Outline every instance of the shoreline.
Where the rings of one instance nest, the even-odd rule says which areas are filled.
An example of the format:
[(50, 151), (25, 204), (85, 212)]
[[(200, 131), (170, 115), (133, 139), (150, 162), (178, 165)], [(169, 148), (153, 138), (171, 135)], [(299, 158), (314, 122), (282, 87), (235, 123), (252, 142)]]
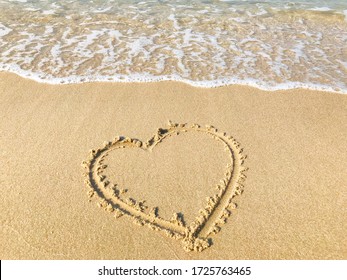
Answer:
[[(226, 86), (215, 88), (200, 88), (177, 82), (168, 81), (148, 83), (108, 83), (96, 82), (77, 84), (55, 85), (45, 84), (22, 78), (12, 73), (0, 72), (0, 158), (0, 180), (3, 190), (0, 207), (0, 259), (346, 259), (347, 209), (346, 179), (347, 157), (346, 149), (347, 135), (347, 97), (343, 94), (303, 89), (264, 91), (248, 86)], [(242, 195), (236, 198), (237, 207), (217, 234), (212, 237), (213, 245), (201, 252), (184, 252), (181, 242), (147, 228), (135, 225), (129, 217), (116, 218), (96, 205), (95, 201), (89, 202), (81, 164), (87, 157), (90, 149), (96, 148), (118, 135), (144, 140), (149, 139), (157, 129), (166, 127), (168, 120), (180, 123), (210, 124), (236, 138), (247, 156), (245, 163), (248, 169)], [(203, 139), (192, 137), (189, 141), (173, 140), (147, 165), (145, 161), (135, 170), (131, 169), (140, 161), (137, 154), (124, 153), (122, 171), (110, 173), (114, 177), (134, 184), (146, 174), (140, 189), (129, 189), (142, 195), (149, 201), (155, 203), (167, 193), (170, 199), (157, 206), (163, 211), (181, 211), (193, 216), (204, 194), (197, 189), (214, 176), (220, 168), (217, 157), (213, 166), (208, 166), (208, 159), (220, 152)], [(109, 157), (109, 167), (116, 166), (117, 157)], [(160, 194), (151, 189), (154, 185), (159, 188)], [(184, 152), (176, 159), (177, 150)], [(193, 192), (199, 200), (195, 203)], [(170, 157), (161, 158), (166, 152)], [(166, 163), (173, 164), (169, 170)], [(178, 207), (171, 210), (170, 204)], [(197, 160), (201, 156), (204, 161)]]
[(156, 83), (165, 82), (182, 83), (194, 87), (206, 89), (211, 89), (223, 87), (229, 87), (238, 86), (255, 88), (257, 90), (275, 92), (279, 91), (304, 90), (326, 92), (341, 94), (347, 94), (347, 88), (346, 90), (339, 88), (334, 89), (334, 87), (330, 86), (315, 84), (310, 84), (295, 82), (290, 82), (279, 84), (275, 86), (266, 85), (266, 83), (251, 79), (249, 81), (245, 80), (230, 79), (230, 80), (225, 79), (208, 81), (195, 81), (179, 77), (153, 76), (146, 78), (130, 79), (125, 76), (118, 76), (117, 78), (104, 76), (100, 78), (83, 77), (77, 78), (55, 78), (45, 79), (38, 77), (34, 77), (31, 72), (21, 74), (15, 71), (7, 70), (0, 70), (0, 73), (17, 75), (16, 76), (42, 84), (55, 85), (67, 85), (97, 83), (115, 84), (148, 83)]

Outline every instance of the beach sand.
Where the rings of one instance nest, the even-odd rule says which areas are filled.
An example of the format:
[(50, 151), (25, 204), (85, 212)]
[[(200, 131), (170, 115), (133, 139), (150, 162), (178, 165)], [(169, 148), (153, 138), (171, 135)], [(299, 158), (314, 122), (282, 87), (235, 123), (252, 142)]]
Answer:
[[(268, 92), (245, 86), (230, 86), (206, 89), (175, 82), (139, 83), (93, 83), (62, 85), (41, 84), (12, 74), (0, 72), (0, 259), (347, 259), (347, 148), (347, 95), (305, 90), (295, 90)], [(170, 221), (171, 213), (182, 213), (187, 224), (195, 219), (206, 204), (205, 198), (215, 194), (214, 185), (221, 179), (230, 158), (225, 148), (230, 147), (239, 157), (233, 160), (237, 167), (249, 169), (243, 173), (243, 193), (233, 198), (236, 208), (231, 210), (231, 216), (220, 225), (221, 231), (211, 235), (211, 244), (201, 252), (185, 250), (181, 240), (169, 237), (170, 230), (156, 231), (145, 225), (141, 226), (134, 224), (133, 217), (126, 215), (116, 219), (114, 210), (100, 204), (99, 194), (89, 193), (82, 161), (90, 159), (90, 150), (105, 146), (109, 153), (104, 160), (105, 175), (112, 183), (116, 182), (132, 197), (150, 207), (157, 207), (158, 214)], [(179, 124), (188, 123), (188, 130), (163, 141), (150, 152), (145, 149), (110, 149), (113, 144), (102, 144), (119, 136), (139, 139), (143, 144), (155, 134), (158, 128), (168, 128), (168, 120)], [(205, 125), (214, 125), (218, 135), (232, 135), (239, 143), (241, 148), (234, 148), (235, 142), (216, 142)], [(191, 130), (194, 123), (201, 125), (201, 132)], [(179, 227), (180, 219), (176, 219), (172, 228)], [(215, 218), (202, 223), (214, 225)]]

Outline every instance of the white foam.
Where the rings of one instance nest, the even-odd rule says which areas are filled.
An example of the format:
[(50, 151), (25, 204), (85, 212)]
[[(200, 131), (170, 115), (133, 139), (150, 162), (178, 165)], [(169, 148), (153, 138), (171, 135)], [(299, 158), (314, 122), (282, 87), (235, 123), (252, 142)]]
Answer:
[(330, 92), (342, 94), (347, 94), (347, 88), (342, 89), (338, 87), (329, 86), (321, 84), (315, 84), (295, 82), (289, 82), (274, 84), (269, 84), (261, 80), (253, 79), (239, 79), (229, 78), (207, 81), (194, 81), (183, 78), (177, 75), (169, 75), (155, 76), (148, 74), (119, 75), (109, 76), (84, 76), (72, 75), (67, 78), (58, 78), (50, 76), (48, 77), (43, 73), (34, 73), (20, 69), (17, 65), (2, 65), (0, 62), (0, 71), (5, 71), (17, 74), (17, 75), (42, 83), (53, 84), (74, 84), (79, 83), (102, 82), (123, 82), (127, 83), (138, 82), (149, 82), (172, 81), (182, 82), (196, 87), (209, 88), (213, 88), (231, 85), (240, 85), (251, 86), (262, 90), (271, 91), (298, 89), (304, 89)]
[(53, 33), (54, 31), (53, 26), (47, 25), (45, 27), (45, 35), (48, 35)]
[(40, 11), (40, 9), (38, 8), (26, 7), (28, 8), (24, 8), (24, 10), (28, 11), (37, 12), (35, 11)]
[(317, 11), (324, 12), (330, 11), (334, 10), (328, 7), (315, 7), (308, 10)]
[(54, 3), (51, 4), (51, 7), (56, 8), (60, 8), (60, 7), (59, 3), (54, 2)]
[(13, 30), (0, 23), (0, 37), (4, 36), (8, 34)]
[(144, 54), (145, 58), (149, 58), (150, 56), (150, 52), (144, 47), (153, 45), (153, 41), (152, 39), (145, 36), (140, 36), (137, 38), (135, 38), (131, 40), (129, 54), (131, 56), (136, 56), (142, 53)]
[(111, 10), (113, 8), (111, 7), (106, 7), (108, 8), (100, 9), (93, 11), (95, 13), (103, 13)]
[(53, 10), (46, 10), (41, 12), (43, 13), (41, 14), (46, 15), (51, 15), (55, 14), (55, 11)]
[[(1, 16), (1, 8), (8, 7), (9, 2), (0, 0), (0, 18), (9, 19), (0, 24), (0, 69), (13, 72), (25, 77), (42, 82), (55, 84), (99, 81), (130, 82), (150, 82), (162, 80), (175, 80), (201, 87), (213, 87), (235, 84), (249, 85), (268, 90), (287, 89), (299, 87), (347, 93), (346, 62), (343, 51), (347, 33), (343, 21), (335, 16), (332, 20), (337, 19), (336, 25), (323, 24), (312, 17), (308, 23), (305, 13), (298, 13), (292, 22), (276, 11), (290, 10), (294, 12), (307, 4), (302, 2), (284, 6), (276, 2), (250, 4), (246, 1), (223, 1), (232, 3), (220, 3), (213, 1), (195, 1), (188, 5), (185, 0), (169, 1), (128, 1), (106, 6), (103, 1), (94, 1), (90, 6), (83, 1), (45, 3), (30, 1), (26, 4), (11, 4), (13, 9), (21, 13), (18, 22), (11, 21), (11, 17)], [(323, 12), (319, 17), (330, 16), (331, 7), (313, 7), (309, 5), (307, 9)], [(31, 19), (39, 19), (34, 24)], [(45, 17), (54, 13), (54, 17)], [(347, 8), (344, 13), (347, 19)], [(30, 19), (26, 24), (25, 17)], [(46, 24), (40, 25), (40, 20)], [(68, 4), (69, 9), (63, 8)]]
[(342, 61), (337, 59), (336, 61), (339, 63), (345, 68), (345, 69), (347, 73), (347, 61)]
[(173, 23), (173, 27), (177, 30), (181, 29), (180, 28), (180, 25), (179, 27), (178, 22), (175, 16), (175, 14), (170, 14), (168, 18), (167, 19), (172, 21)]

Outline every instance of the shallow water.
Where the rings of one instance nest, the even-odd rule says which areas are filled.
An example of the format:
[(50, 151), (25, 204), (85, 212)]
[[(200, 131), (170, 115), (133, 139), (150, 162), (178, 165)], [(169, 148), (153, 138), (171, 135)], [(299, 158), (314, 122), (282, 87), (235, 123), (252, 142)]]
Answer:
[(55, 83), (74, 83), (90, 81), (139, 81), (180, 80), (196, 86), (212, 87), (228, 84), (247, 84), (270, 90), (300, 87), (347, 93), (347, 1), (296, 1), (296, 4), (280, 1), (167, 1), (40, 1), (18, 0), (6, 1), (0, 0), (0, 70), (10, 71), (42, 82)]

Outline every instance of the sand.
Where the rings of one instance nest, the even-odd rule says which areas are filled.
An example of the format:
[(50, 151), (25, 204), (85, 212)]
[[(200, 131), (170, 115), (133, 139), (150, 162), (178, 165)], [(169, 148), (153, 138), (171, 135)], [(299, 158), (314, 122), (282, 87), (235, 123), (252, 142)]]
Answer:
[(268, 92), (245, 86), (229, 86), (211, 89), (199, 88), (176, 82), (140, 83), (89, 83), (74, 85), (55, 85), (41, 84), (12, 74), (1, 72), (0, 77), (0, 180), (1, 187), (0, 207), (0, 259), (347, 259), (347, 253), (347, 148), (347, 95), (305, 90), (295, 90)]

